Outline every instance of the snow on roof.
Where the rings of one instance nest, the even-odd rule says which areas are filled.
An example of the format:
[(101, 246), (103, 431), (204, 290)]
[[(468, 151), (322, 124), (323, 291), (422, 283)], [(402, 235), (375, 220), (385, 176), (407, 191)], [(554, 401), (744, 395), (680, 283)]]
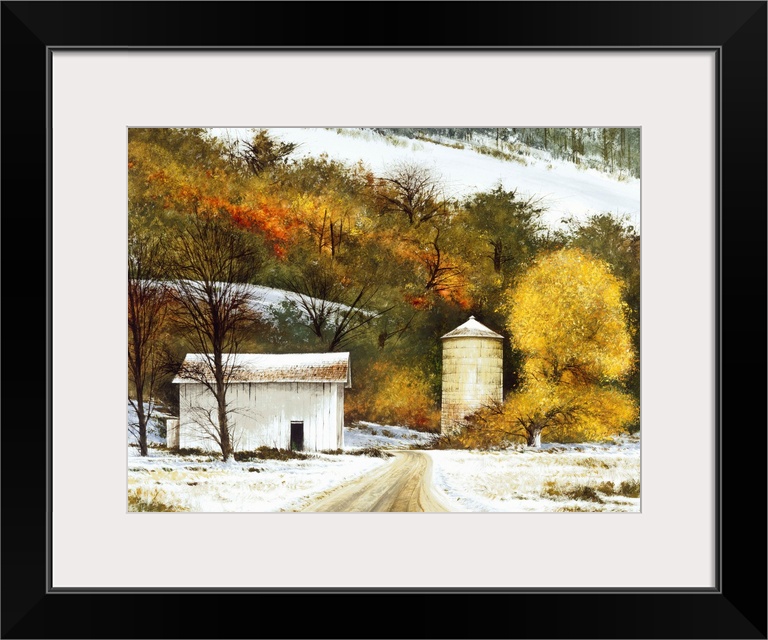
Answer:
[[(254, 382), (258, 383), (273, 382), (343, 382), (347, 388), (351, 387), (350, 352), (334, 353), (264, 354), (236, 354), (224, 357), (226, 367), (231, 369), (231, 374), (227, 376), (229, 383)], [(212, 354), (188, 354), (172, 383), (186, 383), (213, 382), (213, 376), (209, 363), (212, 363)]]
[(503, 336), (487, 328), (486, 326), (475, 320), (474, 316), (470, 316), (469, 320), (455, 329), (442, 336), (440, 339), (470, 337), (479, 337), (503, 340)]

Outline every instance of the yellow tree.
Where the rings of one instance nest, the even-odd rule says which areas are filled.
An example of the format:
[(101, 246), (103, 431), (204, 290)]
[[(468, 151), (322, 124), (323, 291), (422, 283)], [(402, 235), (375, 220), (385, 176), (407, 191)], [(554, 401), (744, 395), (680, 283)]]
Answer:
[(578, 249), (565, 249), (547, 254), (537, 261), (506, 294), (507, 324), (515, 347), (524, 354), (524, 383), (519, 390), (508, 397), (503, 410), (503, 422), (508, 429), (518, 430), (531, 446), (540, 446), (542, 432), (547, 429), (561, 437), (596, 439), (618, 432), (637, 416), (637, 407), (633, 399), (618, 388), (617, 383), (634, 369), (636, 358), (627, 320), (628, 308), (622, 297), (624, 283), (613, 275), (607, 264)]

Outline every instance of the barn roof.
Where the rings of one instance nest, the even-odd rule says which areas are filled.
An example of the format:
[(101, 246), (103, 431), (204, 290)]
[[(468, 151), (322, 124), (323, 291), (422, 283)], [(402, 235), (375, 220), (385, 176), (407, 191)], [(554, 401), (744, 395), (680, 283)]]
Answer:
[(503, 340), (503, 336), (487, 328), (486, 326), (475, 320), (474, 316), (470, 316), (468, 321), (441, 337), (440, 339), (470, 337), (477, 337), (497, 339)]
[[(346, 352), (335, 353), (267, 354), (236, 354), (224, 357), (226, 365), (233, 368), (228, 382), (235, 383), (252, 382), (256, 383), (277, 382), (321, 382), (344, 383), (347, 388), (351, 387), (350, 353)], [(212, 361), (212, 355), (198, 354), (188, 354), (172, 383), (186, 383), (213, 382), (213, 376), (208, 363)]]

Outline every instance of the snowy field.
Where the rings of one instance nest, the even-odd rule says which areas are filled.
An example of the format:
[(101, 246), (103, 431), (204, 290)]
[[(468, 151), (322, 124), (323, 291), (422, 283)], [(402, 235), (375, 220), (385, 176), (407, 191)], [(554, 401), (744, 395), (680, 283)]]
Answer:
[[(307, 460), (256, 460), (240, 462), (232, 460), (225, 464), (217, 454), (181, 456), (159, 448), (150, 448), (148, 457), (141, 457), (136, 446), (128, 446), (128, 492), (136, 499), (160, 503), (179, 511), (202, 512), (271, 512), (300, 510), (324, 492), (348, 482), (387, 463), (386, 459), (359, 455), (307, 453)], [(388, 427), (367, 422), (353, 428), (345, 427), (345, 449), (350, 451), (372, 448), (386, 449), (403, 448), (426, 441), (428, 435), (402, 427)], [(149, 428), (149, 441), (154, 444), (165, 444), (156, 424)], [(129, 404), (129, 424), (136, 421), (135, 414)], [(128, 441), (133, 444), (135, 440), (129, 427)]]
[(525, 447), (497, 452), (453, 451), (446, 450), (430, 451), (434, 464), (434, 485), (449, 496), (450, 503), (456, 511), (533, 512), (573, 511), (636, 512), (640, 510), (639, 490), (640, 486), (640, 438), (619, 438), (616, 444), (544, 444), (540, 450)]
[[(640, 438), (625, 437), (612, 444), (544, 444), (540, 450), (521, 447), (497, 452), (430, 450), (424, 451), (433, 458), (433, 484), (453, 510), (469, 512), (551, 512), (564, 511), (609, 512), (637, 512), (640, 508)], [(175, 510), (195, 512), (285, 512), (301, 510), (325, 492), (349, 482), (388, 463), (387, 459), (359, 455), (311, 453), (306, 460), (258, 460), (223, 463), (218, 455), (177, 455), (159, 448), (150, 448), (149, 457), (141, 458), (135, 446), (130, 446), (128, 454), (128, 491), (133, 498), (163, 504)], [(428, 442), (431, 435), (400, 427), (361, 422), (345, 429), (345, 449), (351, 452), (362, 449), (403, 449)], [(155, 432), (153, 442), (164, 442)]]
[[(273, 128), (268, 132), (281, 141), (297, 143), (296, 157), (317, 156), (324, 152), (331, 158), (350, 164), (361, 161), (377, 175), (383, 175), (399, 162), (416, 162), (432, 169), (443, 180), (449, 197), (461, 198), (477, 192), (490, 190), (500, 182), (508, 190), (517, 189), (520, 195), (540, 197), (547, 208), (544, 218), (546, 224), (556, 228), (562, 219), (571, 216), (583, 220), (591, 214), (607, 212), (619, 216), (626, 216), (638, 229), (640, 218), (640, 180), (633, 178), (621, 180), (593, 169), (582, 169), (570, 162), (554, 159), (545, 151), (530, 149), (530, 155), (512, 161), (481, 154), (469, 148), (458, 149), (426, 141), (397, 137), (395, 143), (369, 130), (346, 130), (341, 134), (334, 129), (310, 128)], [(251, 139), (250, 129), (214, 129), (212, 133), (223, 138)]]
[(128, 462), (128, 492), (145, 499), (152, 499), (181, 511), (202, 512), (271, 512), (300, 510), (319, 494), (360, 476), (386, 463), (385, 459), (363, 456), (312, 454), (307, 460), (256, 460), (244, 462), (222, 462), (220, 456), (182, 456), (151, 448), (149, 457), (141, 458), (136, 447), (130, 447)]

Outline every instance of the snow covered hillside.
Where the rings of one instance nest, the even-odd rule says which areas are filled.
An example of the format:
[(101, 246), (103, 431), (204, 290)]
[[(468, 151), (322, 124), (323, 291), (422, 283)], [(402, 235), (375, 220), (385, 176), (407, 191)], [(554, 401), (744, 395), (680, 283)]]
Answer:
[[(153, 444), (165, 444), (165, 427), (161, 421), (154, 417), (150, 419), (147, 431), (147, 442)], [(138, 426), (138, 416), (130, 401), (127, 403), (128, 423), (128, 444), (137, 444), (139, 431)], [(157, 409), (152, 413), (158, 417), (166, 417), (166, 414)], [(149, 405), (144, 402), (145, 411), (149, 410)]]
[[(415, 162), (431, 168), (442, 178), (449, 197), (462, 198), (478, 191), (488, 191), (500, 182), (508, 190), (517, 189), (520, 195), (540, 197), (547, 208), (543, 221), (555, 228), (566, 216), (584, 220), (589, 214), (606, 212), (619, 216), (626, 216), (637, 229), (640, 222), (640, 180), (632, 178), (621, 181), (597, 170), (581, 168), (567, 161), (555, 160), (545, 151), (531, 149), (530, 156), (521, 157), (519, 161), (511, 161), (479, 153), (470, 148), (459, 149), (431, 142), (400, 137), (386, 138), (370, 130), (306, 128), (269, 128), (271, 135), (285, 142), (298, 143), (295, 157), (316, 156), (325, 153), (331, 158), (351, 164), (361, 161), (377, 175), (382, 175), (399, 162)], [(251, 139), (250, 129), (213, 129), (213, 133), (221, 138)]]
[[(257, 285), (240, 283), (236, 285), (238, 292), (246, 293), (251, 302), (251, 308), (256, 311), (268, 321), (274, 324), (278, 321), (280, 314), (288, 312), (294, 317), (299, 317), (304, 320), (309, 318), (305, 305), (312, 305), (315, 299), (308, 296), (303, 296), (286, 290)], [(346, 311), (348, 307), (339, 303), (317, 301), (316, 308), (323, 306), (331, 311), (329, 318), (333, 321), (337, 313)], [(165, 282), (166, 286), (175, 287), (173, 282)], [(233, 287), (229, 283), (227, 287)]]
[(381, 425), (376, 423), (361, 421), (350, 426), (345, 426), (344, 437), (344, 449), (355, 450), (373, 447), (384, 449), (390, 449), (407, 448), (414, 445), (427, 443), (432, 438), (431, 434), (414, 430), (405, 427)]

